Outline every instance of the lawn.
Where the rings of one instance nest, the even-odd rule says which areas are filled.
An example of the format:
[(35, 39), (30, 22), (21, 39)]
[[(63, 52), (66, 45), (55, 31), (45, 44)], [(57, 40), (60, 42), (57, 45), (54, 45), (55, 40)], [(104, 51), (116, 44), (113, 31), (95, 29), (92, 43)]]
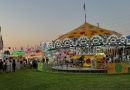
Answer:
[(0, 90), (130, 90), (130, 74), (118, 75), (109, 75), (105, 74), (87, 73), (76, 73), (58, 72), (39, 72), (34, 70), (24, 69), (23, 69), (16, 72), (6, 73), (0, 73)]

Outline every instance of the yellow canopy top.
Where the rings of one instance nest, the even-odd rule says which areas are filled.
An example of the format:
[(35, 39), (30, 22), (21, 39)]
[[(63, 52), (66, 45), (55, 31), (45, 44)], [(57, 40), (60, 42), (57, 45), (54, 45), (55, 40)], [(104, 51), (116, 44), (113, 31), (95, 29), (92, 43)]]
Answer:
[(114, 31), (107, 30), (96, 26), (92, 25), (88, 23), (84, 23), (84, 24), (77, 28), (63, 35), (61, 35), (58, 39), (62, 40), (66, 38), (75, 38), (73, 37), (78, 38), (82, 36), (88, 36), (86, 37), (90, 38), (95, 35), (106, 35), (104, 34), (109, 35), (110, 35), (114, 34), (118, 36), (121, 36), (121, 34)]

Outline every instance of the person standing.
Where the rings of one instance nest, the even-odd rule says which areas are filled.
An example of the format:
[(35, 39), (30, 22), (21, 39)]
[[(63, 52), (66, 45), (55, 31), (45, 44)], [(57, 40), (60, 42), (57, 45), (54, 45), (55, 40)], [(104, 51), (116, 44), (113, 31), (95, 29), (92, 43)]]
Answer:
[(46, 70), (46, 66), (45, 59), (43, 56), (42, 60), (43, 66), (43, 70)]
[(12, 57), (9, 61), (10, 61), (10, 72), (12, 72), (12, 59), (13, 61)]
[(1, 58), (0, 60), (0, 72), (2, 72), (3, 68), (3, 62)]
[(7, 64), (5, 59), (3, 62), (3, 72), (6, 72), (7, 68)]
[(35, 70), (36, 68), (37, 70), (38, 63), (36, 62), (38, 61), (34, 59), (32, 62), (32, 64)]
[(20, 69), (20, 62), (21, 61), (17, 60), (16, 65), (16, 69)]
[(32, 64), (33, 60), (31, 58), (29, 62), (30, 68), (31, 70), (33, 67), (33, 62)]
[(16, 69), (16, 63), (14, 59), (13, 58), (12, 67), (14, 73)]
[(7, 72), (8, 72), (12, 71), (10, 70), (11, 68), (10, 67), (10, 63), (9, 58), (6, 58), (6, 62), (7, 68)]
[(46, 56), (46, 64), (48, 64), (49, 60), (48, 56), (47, 58)]

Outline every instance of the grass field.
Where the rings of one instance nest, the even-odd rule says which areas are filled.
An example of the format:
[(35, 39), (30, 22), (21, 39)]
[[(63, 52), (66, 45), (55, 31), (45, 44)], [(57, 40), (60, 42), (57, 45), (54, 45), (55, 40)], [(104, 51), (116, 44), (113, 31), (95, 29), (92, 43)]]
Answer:
[(110, 75), (104, 74), (86, 73), (76, 73), (58, 72), (39, 72), (34, 70), (24, 69), (16, 72), (6, 73), (0, 73), (0, 90), (130, 90), (130, 74), (118, 75)]

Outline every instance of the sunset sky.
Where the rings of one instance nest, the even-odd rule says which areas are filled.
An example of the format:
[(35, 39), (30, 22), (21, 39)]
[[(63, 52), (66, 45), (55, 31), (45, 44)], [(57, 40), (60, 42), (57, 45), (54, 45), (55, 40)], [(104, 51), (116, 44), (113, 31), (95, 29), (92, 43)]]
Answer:
[(116, 31), (125, 35), (129, 35), (130, 33), (130, 0), (0, 0), (0, 25), (2, 28), (2, 34), (4, 42), (4, 47), (19, 47), (24, 46), (22, 47), (30, 46), (34, 46), (44, 41), (50, 41), (56, 39), (59, 35), (64, 34), (78, 27), (84, 23), (84, 12), (83, 7), (84, 1), (86, 2), (87, 22), (91, 23), (92, 24), (97, 25), (98, 21), (100, 23), (100, 27), (111, 30)]

